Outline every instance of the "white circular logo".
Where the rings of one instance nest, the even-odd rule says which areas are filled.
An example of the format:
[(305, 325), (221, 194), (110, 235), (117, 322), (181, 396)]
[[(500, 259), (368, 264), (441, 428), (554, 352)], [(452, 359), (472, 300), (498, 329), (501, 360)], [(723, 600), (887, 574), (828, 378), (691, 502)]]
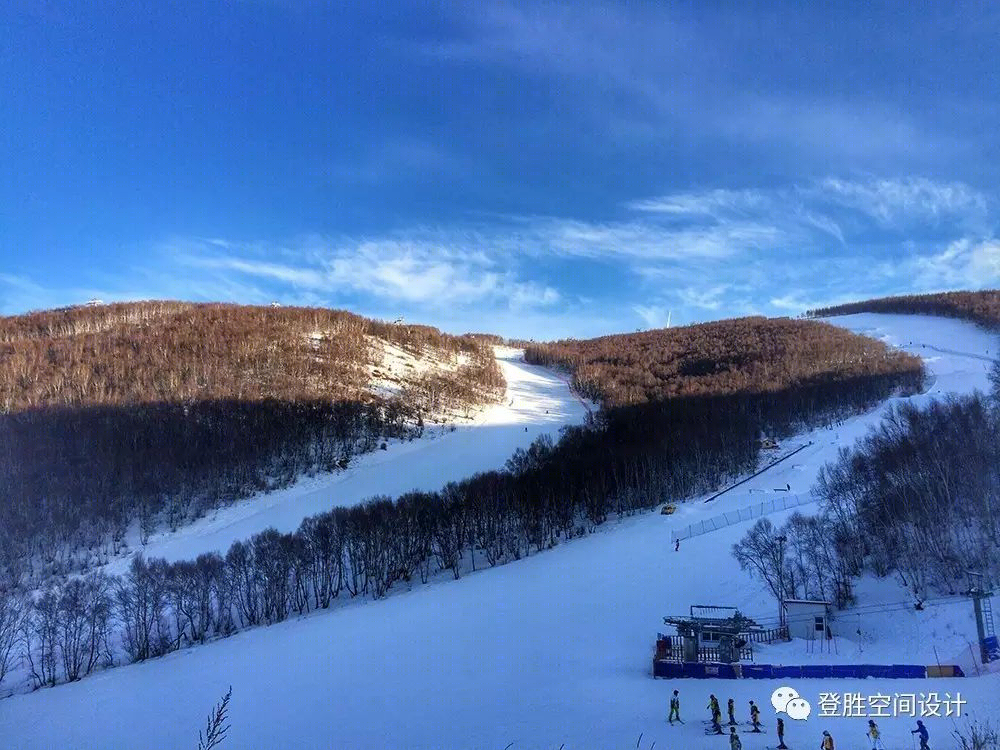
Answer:
[(804, 698), (798, 697), (790, 700), (786, 707), (786, 712), (791, 719), (798, 720), (803, 720), (807, 719), (811, 711), (811, 707), (808, 701)]
[(798, 693), (794, 688), (783, 686), (776, 689), (771, 696), (771, 703), (777, 713), (786, 712), (786, 707), (790, 700), (800, 697)]

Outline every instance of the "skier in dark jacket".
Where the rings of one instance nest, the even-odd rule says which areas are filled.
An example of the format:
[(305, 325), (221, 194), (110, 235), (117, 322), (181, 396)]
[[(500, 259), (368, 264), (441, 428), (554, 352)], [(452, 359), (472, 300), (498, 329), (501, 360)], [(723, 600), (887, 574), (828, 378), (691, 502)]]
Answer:
[(729, 725), (732, 726), (738, 725), (734, 715), (735, 709), (735, 705), (734, 701), (731, 697), (728, 701), (727, 705), (729, 720)]
[(784, 739), (784, 724), (783, 719), (779, 717), (777, 720), (777, 731), (778, 743), (777, 750), (789, 750), (785, 744)]
[(730, 742), (730, 750), (742, 750), (742, 745), (737, 733), (736, 732), (736, 727), (730, 727), (730, 734), (729, 738)]
[(672, 725), (675, 719), (679, 722), (683, 723), (679, 715), (679, 694), (678, 690), (674, 690), (673, 695), (670, 701), (670, 710), (668, 722)]
[(753, 700), (749, 701), (751, 721), (753, 727), (752, 731), (756, 733), (761, 733), (759, 718), (760, 712)]
[(917, 729), (911, 731), (911, 734), (915, 734), (919, 735), (920, 743), (920, 750), (929, 750), (928, 739), (929, 741), (929, 734), (924, 724), (921, 720), (917, 720)]

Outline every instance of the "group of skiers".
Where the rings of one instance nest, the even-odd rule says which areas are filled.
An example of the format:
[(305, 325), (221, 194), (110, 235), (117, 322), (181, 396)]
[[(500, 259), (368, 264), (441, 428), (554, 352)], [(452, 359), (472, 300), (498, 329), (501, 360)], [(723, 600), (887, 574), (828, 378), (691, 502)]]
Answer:
[[(737, 733), (737, 721), (735, 715), (735, 701), (729, 697), (727, 704), (730, 750), (742, 750), (742, 743)], [(706, 733), (723, 735), (722, 722), (722, 711), (718, 699), (712, 693), (707, 707), (711, 715), (711, 729)], [(885, 750), (882, 742), (880, 729), (874, 720), (869, 718), (867, 736), (871, 743), (872, 750)], [(751, 733), (763, 733), (760, 722), (760, 711), (754, 700), (749, 700), (749, 707)], [(669, 722), (672, 726), (675, 721), (683, 724), (680, 715), (679, 690), (674, 690), (670, 702)], [(920, 745), (918, 750), (929, 750), (929, 733), (922, 721), (918, 720), (916, 729), (910, 733), (919, 736)], [(784, 740), (784, 720), (778, 716), (777, 721), (777, 732), (778, 744), (775, 750), (789, 750)], [(823, 731), (820, 750), (835, 750), (834, 741), (829, 731)]]

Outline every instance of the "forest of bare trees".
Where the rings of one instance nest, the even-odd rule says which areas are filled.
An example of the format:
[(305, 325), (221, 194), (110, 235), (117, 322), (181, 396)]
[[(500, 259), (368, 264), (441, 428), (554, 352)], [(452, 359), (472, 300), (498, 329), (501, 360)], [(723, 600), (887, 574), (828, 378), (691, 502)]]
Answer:
[[(378, 364), (374, 341), (383, 340), (413, 354), (465, 355), (482, 364), (492, 360), (491, 349), (476, 337), (455, 337), (426, 326), (392, 324), (366, 319), (348, 312), (316, 308), (277, 307), (169, 302), (139, 302), (64, 309), (0, 318), (0, 413), (14, 413), (41, 407), (81, 407), (226, 400), (351, 401), (371, 399), (369, 368)], [(498, 368), (474, 371), (455, 370), (454, 378), (488, 393), (503, 385)]]
[[(862, 574), (897, 575), (918, 604), (934, 593), (952, 594), (969, 586), (969, 570), (995, 577), (1000, 573), (1000, 416), (996, 398), (978, 394), (933, 401), (922, 408), (906, 403), (892, 407), (879, 426), (851, 448), (841, 449), (838, 459), (822, 469), (816, 490), (821, 503), (821, 514), (809, 518), (797, 513), (779, 530), (764, 518), (733, 549), (741, 565), (761, 578), (778, 597), (778, 581), (784, 578), (784, 597), (824, 598), (843, 606), (851, 602), (853, 581)], [(779, 574), (779, 534), (786, 538), (784, 570)]]
[(972, 321), (988, 328), (1000, 327), (1000, 290), (984, 290), (982, 291), (957, 291), (928, 294), (895, 296), (875, 299), (810, 310), (807, 314), (812, 317), (824, 317), (862, 313), (920, 314), (959, 318)]
[[(380, 323), (341, 311), (166, 302), (146, 302), (49, 311), (0, 319), (0, 536), (5, 560), (20, 559), (25, 573), (35, 580), (101, 563), (121, 551), (127, 528), (138, 520), (143, 539), (161, 524), (175, 530), (210, 509), (248, 495), (288, 485), (302, 474), (344, 467), (353, 455), (377, 448), (384, 439), (416, 436), (430, 416), (495, 401), (503, 394), (504, 382), (490, 345), (477, 339), (451, 336), (429, 327)], [(381, 366), (380, 347), (386, 344), (443, 366), (400, 375), (397, 394), (376, 391), (370, 384)]]
[(884, 376), (918, 382), (923, 368), (918, 358), (886, 347), (882, 342), (852, 334), (845, 330), (820, 322), (753, 317), (589, 339), (527, 345), (524, 355), (529, 362), (566, 368), (572, 372), (574, 385), (582, 394), (608, 405), (632, 404), (683, 396), (743, 393), (777, 393), (798, 387), (854, 378), (862, 380)]
[(69, 592), (67, 582), (53, 581), (31, 597), (20, 591), (24, 575), (13, 563), (5, 563), (6, 579), (0, 579), (16, 635), (12, 655), (23, 659), (35, 687), (80, 677), (96, 667), (156, 657), (183, 646), (336, 605), (337, 601), (358, 597), (383, 598), (394, 586), (415, 584), (442, 575), (457, 578), (480, 568), (500, 565), (541, 552), (568, 539), (587, 534), (608, 519), (647, 510), (663, 502), (702, 493), (757, 466), (760, 436), (816, 425), (869, 407), (904, 385), (913, 385), (911, 372), (824, 380), (778, 392), (691, 396), (603, 409), (585, 425), (564, 428), (558, 442), (544, 436), (512, 456), (503, 470), (482, 473), (433, 492), (410, 493), (394, 499), (383, 497), (353, 508), (336, 508), (304, 520), (297, 532), (285, 534), (270, 528), (234, 545), (224, 554), (206, 553), (191, 561), (174, 562), (134, 557), (126, 576), (109, 578), (96, 573), (82, 580), (81, 590)]
[(955, 592), (968, 584), (967, 570), (996, 575), (1000, 570), (1000, 415), (992, 400), (979, 394), (932, 402), (928, 406), (899, 405), (890, 412), (879, 427), (822, 472), (817, 490), (840, 534), (855, 540), (841, 552), (848, 569), (857, 574), (865, 570), (881, 575), (897, 572), (919, 601), (931, 592)]

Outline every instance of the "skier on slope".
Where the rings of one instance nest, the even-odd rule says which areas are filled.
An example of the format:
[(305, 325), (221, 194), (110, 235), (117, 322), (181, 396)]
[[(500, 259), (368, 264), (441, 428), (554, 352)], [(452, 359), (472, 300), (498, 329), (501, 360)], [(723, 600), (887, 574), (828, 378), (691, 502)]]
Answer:
[(784, 724), (783, 720), (780, 716), (777, 720), (777, 731), (778, 743), (777, 750), (789, 750), (785, 744), (784, 739)]
[(734, 716), (735, 706), (734, 700), (732, 698), (728, 699), (727, 707), (729, 719), (729, 725), (734, 727), (737, 723)]
[(760, 712), (753, 700), (749, 701), (750, 707), (751, 722), (753, 726), (752, 732), (756, 733), (761, 733), (759, 718)]
[(710, 698), (709, 703), (707, 707), (710, 711), (713, 717), (719, 709), (718, 700), (714, 694), (710, 694)]
[(917, 720), (917, 729), (911, 731), (911, 734), (915, 734), (919, 735), (920, 743), (920, 750), (929, 750), (928, 739), (929, 741), (929, 735), (928, 731), (921, 720)]
[(674, 690), (670, 703), (669, 723), (673, 725), (675, 718), (678, 722), (683, 723), (679, 715), (679, 694), (678, 690)]
[(868, 722), (869, 728), (867, 734), (871, 742), (872, 750), (884, 750), (884, 746), (881, 740), (880, 731), (876, 723), (871, 718)]
[(730, 734), (729, 738), (730, 744), (730, 750), (742, 750), (742, 746), (741, 741), (736, 731), (736, 727), (730, 727)]
[(832, 737), (829, 732), (824, 730), (823, 733), (823, 738), (821, 743), (820, 750), (834, 750), (834, 742)]
[(708, 707), (711, 711), (712, 719), (711, 718), (712, 724), (713, 732), (717, 734), (722, 734), (721, 723), (721, 710), (717, 699), (712, 693)]

